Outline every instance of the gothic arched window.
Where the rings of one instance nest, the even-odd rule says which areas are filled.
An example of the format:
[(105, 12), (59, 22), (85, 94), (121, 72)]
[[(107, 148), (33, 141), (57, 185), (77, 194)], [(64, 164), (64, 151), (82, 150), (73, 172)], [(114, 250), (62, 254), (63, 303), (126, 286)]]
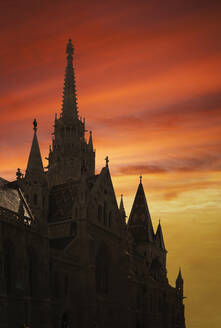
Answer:
[(59, 279), (60, 277), (59, 272), (56, 270), (54, 270), (53, 275), (53, 297), (58, 298), (59, 298), (61, 294), (60, 283), (60, 279)]
[(69, 317), (67, 313), (64, 313), (61, 320), (61, 328), (71, 328), (70, 318)]
[(97, 253), (96, 258), (96, 291), (99, 293), (106, 294), (108, 293), (109, 277), (109, 253), (106, 246), (105, 245), (101, 245)]
[(110, 210), (109, 215), (109, 217), (108, 224), (110, 228), (112, 224), (112, 214)]
[(39, 270), (38, 265), (37, 261), (38, 263), (37, 255), (35, 251), (31, 246), (27, 251), (27, 268), (28, 286), (28, 294), (31, 296), (36, 296), (37, 291), (39, 287), (38, 284), (38, 272)]
[(35, 206), (36, 204), (37, 206), (38, 200), (38, 198), (36, 193), (35, 193), (33, 198)]
[(12, 293), (14, 285), (15, 280), (16, 264), (16, 259), (15, 248), (13, 243), (9, 241), (6, 241), (4, 244), (3, 249), (4, 275), (6, 287), (6, 293), (8, 294)]
[(102, 215), (102, 207), (100, 204), (98, 207), (98, 220), (101, 221)]
[(106, 202), (104, 202), (103, 215), (103, 219), (104, 225), (107, 225), (107, 207)]
[(137, 290), (136, 299), (136, 303), (137, 309), (140, 309), (141, 307), (142, 302), (141, 297), (141, 293), (139, 289)]
[(68, 275), (66, 275), (64, 281), (64, 295), (67, 296), (68, 295), (69, 283), (69, 279)]
[(136, 328), (141, 328), (141, 325), (139, 319), (136, 319)]

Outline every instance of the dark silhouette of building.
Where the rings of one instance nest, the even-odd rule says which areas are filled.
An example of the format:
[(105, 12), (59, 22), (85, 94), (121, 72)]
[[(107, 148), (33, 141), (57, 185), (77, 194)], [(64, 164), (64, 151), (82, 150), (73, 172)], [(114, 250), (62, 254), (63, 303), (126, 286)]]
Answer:
[(37, 135), (37, 121), (33, 122), (34, 134), (25, 176), (19, 168), (16, 174), (17, 180), (10, 182), (0, 178), (0, 327), (59, 328), (88, 328), (92, 327), (105, 328), (185, 328), (183, 297), (183, 280), (180, 270), (176, 282), (176, 287), (170, 286), (167, 279), (166, 260), (167, 251), (165, 246), (160, 222), (155, 233), (153, 228), (141, 178), (130, 215), (127, 223), (122, 197), (118, 208), (109, 170), (107, 156), (106, 163), (99, 174), (95, 174), (95, 154), (91, 131), (87, 142), (85, 135), (85, 121), (79, 118), (73, 65), (73, 47), (70, 39), (67, 45), (67, 62), (64, 85), (62, 109), (60, 116), (55, 116), (54, 131), (48, 158), (48, 169), (44, 171)]

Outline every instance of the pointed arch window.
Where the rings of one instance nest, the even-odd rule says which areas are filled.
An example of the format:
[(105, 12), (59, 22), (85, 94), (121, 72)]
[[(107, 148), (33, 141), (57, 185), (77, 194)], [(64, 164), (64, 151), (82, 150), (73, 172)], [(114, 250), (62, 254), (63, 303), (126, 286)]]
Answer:
[(112, 223), (112, 212), (110, 211), (109, 213), (108, 226), (111, 227)]
[(109, 253), (107, 248), (106, 245), (102, 245), (98, 250), (96, 257), (96, 289), (97, 293), (106, 294), (108, 293), (109, 281), (109, 267), (110, 269), (109, 260)]
[(54, 270), (53, 277), (53, 297), (58, 298), (60, 298), (61, 293), (60, 284), (60, 275), (58, 271), (56, 270)]
[(64, 328), (71, 328), (71, 324), (69, 315), (66, 313), (64, 313), (61, 319), (61, 326), (59, 327)]
[(139, 319), (136, 319), (136, 328), (141, 328), (141, 325)]
[(106, 202), (104, 202), (103, 215), (103, 220), (105, 227), (107, 224), (107, 206)]
[(27, 251), (27, 270), (28, 288), (28, 292), (29, 296), (36, 296), (38, 288), (39, 288), (38, 283), (38, 273), (39, 269), (38, 264), (38, 260), (36, 252), (34, 249), (35, 248), (30, 247)]
[(9, 294), (13, 292), (14, 284), (15, 280), (16, 264), (16, 257), (14, 244), (10, 241), (6, 241), (4, 244), (3, 249), (3, 253), (4, 271), (5, 285), (6, 293)]
[(33, 197), (34, 205), (37, 205), (38, 203), (38, 197), (36, 193), (35, 193)]
[(102, 207), (100, 204), (98, 207), (98, 218), (99, 222), (101, 222), (102, 214)]
[(142, 301), (141, 292), (138, 288), (136, 296), (136, 303), (138, 311), (140, 308), (141, 310)]
[(68, 294), (69, 284), (69, 279), (68, 275), (65, 276), (64, 285), (64, 292), (65, 298)]

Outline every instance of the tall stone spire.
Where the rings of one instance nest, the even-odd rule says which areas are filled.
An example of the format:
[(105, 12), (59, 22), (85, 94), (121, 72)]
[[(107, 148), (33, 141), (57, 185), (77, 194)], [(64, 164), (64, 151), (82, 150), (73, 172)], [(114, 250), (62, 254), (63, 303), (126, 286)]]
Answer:
[(154, 240), (154, 233), (151, 219), (146, 199), (142, 183), (142, 179), (140, 177), (140, 181), (135, 198), (130, 215), (128, 222), (128, 228), (131, 232), (134, 237), (135, 241), (139, 243), (139, 242), (143, 243), (144, 242), (153, 242)]
[(157, 242), (159, 243), (161, 249), (166, 250), (164, 242), (164, 241), (161, 225), (159, 220), (159, 222), (155, 237)]
[(62, 111), (60, 117), (55, 117), (54, 129), (52, 141), (52, 146), (49, 152), (48, 161), (48, 169), (47, 178), (49, 185), (49, 189), (53, 186), (80, 179), (84, 175), (93, 176), (95, 172), (95, 152), (93, 149), (92, 135), (90, 135), (89, 142), (88, 144), (85, 135), (86, 130), (85, 127), (85, 120), (79, 117), (78, 113), (73, 62), (73, 46), (71, 40), (69, 40), (66, 48), (67, 58), (67, 62), (64, 85)]
[(28, 161), (26, 172), (26, 177), (30, 177), (31, 176), (34, 178), (44, 175), (44, 171), (42, 161), (39, 145), (37, 137), (37, 122), (35, 118), (33, 122), (33, 126), (34, 134), (32, 144), (29, 156)]
[(181, 271), (181, 268), (179, 268), (179, 272), (176, 280), (176, 287), (178, 294), (181, 299), (183, 299), (183, 287), (184, 283)]
[(177, 287), (178, 287), (183, 284), (183, 279), (181, 271), (181, 268), (179, 268), (178, 276), (177, 277), (176, 281)]
[(62, 112), (62, 116), (64, 119), (77, 118), (78, 118), (77, 99), (76, 94), (75, 77), (73, 65), (73, 53), (74, 51), (71, 39), (69, 39), (66, 49), (67, 57), (67, 64), (65, 73), (64, 86), (63, 95)]

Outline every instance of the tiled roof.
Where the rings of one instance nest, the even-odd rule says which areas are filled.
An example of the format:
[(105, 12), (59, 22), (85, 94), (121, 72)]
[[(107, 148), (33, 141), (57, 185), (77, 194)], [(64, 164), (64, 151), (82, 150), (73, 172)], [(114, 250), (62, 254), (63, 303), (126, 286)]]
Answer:
[(2, 178), (0, 178), (0, 207), (7, 209), (18, 214), (19, 210), (19, 208), (21, 205), (22, 204), (24, 212), (24, 216), (31, 218), (26, 207), (18, 190), (14, 188), (8, 187), (8, 181)]

